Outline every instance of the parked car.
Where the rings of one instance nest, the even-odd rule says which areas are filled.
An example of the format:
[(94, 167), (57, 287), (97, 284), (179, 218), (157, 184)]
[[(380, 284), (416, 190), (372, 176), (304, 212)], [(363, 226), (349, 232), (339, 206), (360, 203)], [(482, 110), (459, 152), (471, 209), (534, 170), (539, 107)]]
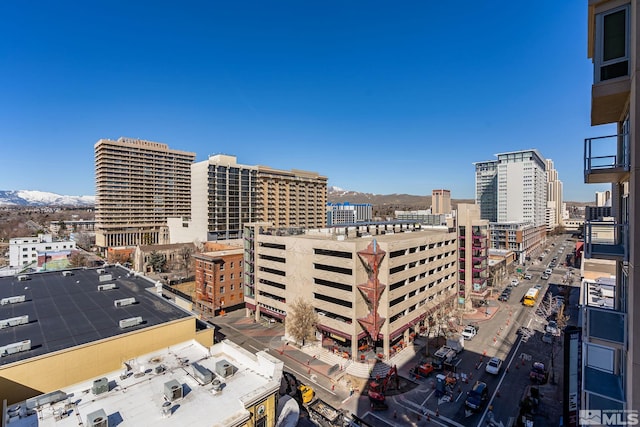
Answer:
[(492, 357), (488, 362), (485, 369), (487, 373), (497, 375), (499, 372), (502, 364), (502, 360), (496, 357)]
[(545, 275), (544, 273), (541, 277), (542, 280), (548, 280), (550, 276), (549, 275), (545, 273)]
[(526, 280), (530, 280), (532, 279), (532, 275), (528, 273), (524, 275), (524, 279)]
[(544, 272), (544, 274), (550, 275), (552, 274), (552, 270), (551, 268), (547, 268)]
[(543, 289), (542, 288), (542, 285), (538, 284), (537, 284), (532, 287), (539, 290)]
[(483, 406), (488, 397), (488, 389), (486, 383), (479, 381), (477, 381), (474, 385), (471, 391), (469, 391), (467, 397), (465, 401), (465, 405), (469, 408), (475, 411), (482, 409)]
[(511, 294), (512, 293), (503, 291), (498, 298), (499, 301), (505, 301), (509, 300)]
[(510, 283), (510, 286), (515, 287), (517, 287), (519, 285), (519, 281), (516, 279), (512, 279)]

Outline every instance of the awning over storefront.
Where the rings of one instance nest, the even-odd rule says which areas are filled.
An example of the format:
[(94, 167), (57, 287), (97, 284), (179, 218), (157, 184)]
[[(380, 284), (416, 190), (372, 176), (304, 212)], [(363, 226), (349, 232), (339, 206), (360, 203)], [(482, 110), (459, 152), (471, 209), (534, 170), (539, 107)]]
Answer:
[(427, 314), (423, 313), (418, 317), (406, 324), (401, 327), (389, 335), (389, 340), (393, 340), (404, 333), (404, 331), (416, 325), (421, 321), (425, 319)]
[(261, 312), (279, 319), (282, 320), (284, 320), (286, 316), (287, 315), (282, 314), (261, 306), (260, 308), (260, 312)]
[(349, 334), (342, 331), (337, 330), (324, 325), (318, 324), (317, 327), (320, 330), (329, 333), (330, 336), (335, 335), (347, 340), (352, 340), (352, 336)]

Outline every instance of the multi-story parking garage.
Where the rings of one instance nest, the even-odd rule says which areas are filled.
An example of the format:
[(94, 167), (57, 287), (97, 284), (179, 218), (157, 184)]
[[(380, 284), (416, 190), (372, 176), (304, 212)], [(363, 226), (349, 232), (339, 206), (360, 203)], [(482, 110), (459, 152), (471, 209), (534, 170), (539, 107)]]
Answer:
[(408, 222), (373, 223), (316, 230), (272, 230), (266, 223), (248, 225), (245, 230), (245, 300), (248, 311), (258, 318), (261, 314), (285, 320), (290, 303), (300, 297), (313, 305), (319, 315), (318, 330), (344, 348), (350, 348), (349, 356), (356, 360), (366, 351), (374, 349), (389, 357), (405, 343), (427, 322), (435, 308), (444, 303), (452, 303), (456, 296), (457, 242), (455, 230), (444, 227), (422, 229), (419, 224)]

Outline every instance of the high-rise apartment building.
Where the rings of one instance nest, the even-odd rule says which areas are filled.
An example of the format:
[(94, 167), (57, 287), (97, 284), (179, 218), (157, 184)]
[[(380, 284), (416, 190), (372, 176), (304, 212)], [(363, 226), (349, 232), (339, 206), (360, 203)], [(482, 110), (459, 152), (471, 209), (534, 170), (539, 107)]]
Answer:
[(474, 163), (476, 170), (476, 203), (480, 205), (481, 217), (491, 222), (491, 248), (510, 250), (516, 252), (518, 261), (523, 264), (527, 259), (538, 252), (546, 235), (547, 197), (546, 161), (536, 149), (496, 154), (499, 160)]
[(562, 225), (563, 221), (563, 183), (559, 180), (558, 173), (554, 166), (553, 160), (549, 159), (546, 159), (547, 195), (547, 208), (546, 215), (547, 231), (552, 231), (557, 227)]
[(523, 150), (498, 154), (498, 163), (497, 222), (508, 222), (512, 221), (530, 223), (535, 227), (546, 226), (545, 215), (547, 198), (546, 193), (546, 169), (545, 160), (537, 150)]
[(170, 149), (167, 144), (123, 137), (116, 141), (108, 139), (100, 139), (95, 145), (96, 213), (96, 245), (101, 248), (117, 246), (133, 246), (141, 244), (162, 244), (168, 242), (167, 217), (190, 216), (190, 168), (195, 158), (194, 153)]
[(243, 224), (263, 221), (267, 221), (281, 228), (317, 228), (326, 226), (327, 178), (317, 173), (299, 170), (283, 171), (264, 166), (253, 166), (238, 164), (236, 156), (226, 155), (214, 155), (203, 161), (191, 165), (191, 221), (184, 221), (180, 218), (170, 218), (169, 223), (171, 242), (188, 242), (196, 240), (206, 241), (236, 239), (241, 237)]
[(611, 191), (607, 190), (608, 191), (595, 192), (595, 202), (597, 207), (604, 206), (611, 206)]
[(191, 165), (191, 194), (192, 218), (196, 231), (205, 234), (198, 237), (208, 241), (221, 239), (225, 240), (240, 238), (243, 224), (249, 222), (253, 222), (258, 214), (256, 195), (257, 181), (257, 167), (238, 164), (236, 156), (224, 155), (214, 155), (203, 161)]
[(433, 189), (432, 192), (432, 214), (451, 214), (451, 195), (450, 190), (442, 189)]
[[(638, 410), (640, 406), (640, 313), (640, 291), (638, 286), (640, 279), (640, 241), (637, 228), (640, 223), (640, 209), (637, 198), (640, 187), (639, 125), (640, 119), (638, 76), (637, 70), (640, 57), (640, 27), (637, 22), (640, 11), (640, 1), (605, 0), (588, 2), (588, 55), (593, 61), (594, 71), (591, 89), (591, 126), (607, 125), (615, 126), (614, 134), (584, 139), (584, 179), (586, 183), (611, 184), (611, 212), (614, 220), (600, 220), (586, 221), (584, 228), (585, 258), (615, 261), (615, 282), (611, 306), (603, 307), (590, 299), (582, 301), (582, 335), (577, 331), (564, 332), (574, 343), (566, 357), (583, 360), (577, 361), (575, 376), (564, 375), (569, 388), (563, 400), (579, 404), (565, 407), (565, 419), (575, 418), (577, 410), (601, 411), (602, 416), (611, 416), (611, 411)], [(583, 295), (589, 296), (589, 288), (583, 283)], [(581, 352), (571, 350), (579, 344), (582, 339)]]
[(257, 176), (256, 201), (257, 209), (256, 220), (268, 222), (279, 228), (317, 228), (326, 226), (327, 182), (327, 177), (314, 172), (294, 169), (290, 171), (279, 170), (264, 166), (257, 166)]
[(481, 214), (481, 218), (494, 222), (498, 220), (497, 213), (497, 170), (498, 162), (494, 160), (492, 161), (487, 161), (474, 163), (476, 174), (476, 179), (475, 202), (480, 206)]

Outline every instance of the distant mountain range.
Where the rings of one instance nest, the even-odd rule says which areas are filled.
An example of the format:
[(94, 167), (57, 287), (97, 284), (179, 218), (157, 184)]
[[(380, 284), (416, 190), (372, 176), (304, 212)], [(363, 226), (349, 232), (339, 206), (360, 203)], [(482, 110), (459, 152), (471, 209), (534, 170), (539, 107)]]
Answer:
[[(404, 194), (391, 194), (385, 195), (381, 194), (363, 193), (343, 189), (333, 186), (328, 186), (328, 201), (334, 203), (343, 203), (348, 202), (354, 204), (369, 203), (373, 205), (379, 213), (391, 213), (395, 210), (406, 210), (427, 209), (431, 207), (431, 195), (423, 196)], [(87, 207), (95, 205), (95, 196), (71, 196), (33, 190), (0, 190), (0, 206), (72, 206)], [(474, 199), (452, 199), (452, 207), (456, 207), (460, 203), (475, 203)], [(588, 203), (572, 202), (567, 202), (568, 204), (583, 205)]]
[(0, 190), (0, 206), (77, 206), (81, 207), (86, 206), (95, 206), (95, 196), (73, 196), (61, 195), (53, 193), (31, 190)]

